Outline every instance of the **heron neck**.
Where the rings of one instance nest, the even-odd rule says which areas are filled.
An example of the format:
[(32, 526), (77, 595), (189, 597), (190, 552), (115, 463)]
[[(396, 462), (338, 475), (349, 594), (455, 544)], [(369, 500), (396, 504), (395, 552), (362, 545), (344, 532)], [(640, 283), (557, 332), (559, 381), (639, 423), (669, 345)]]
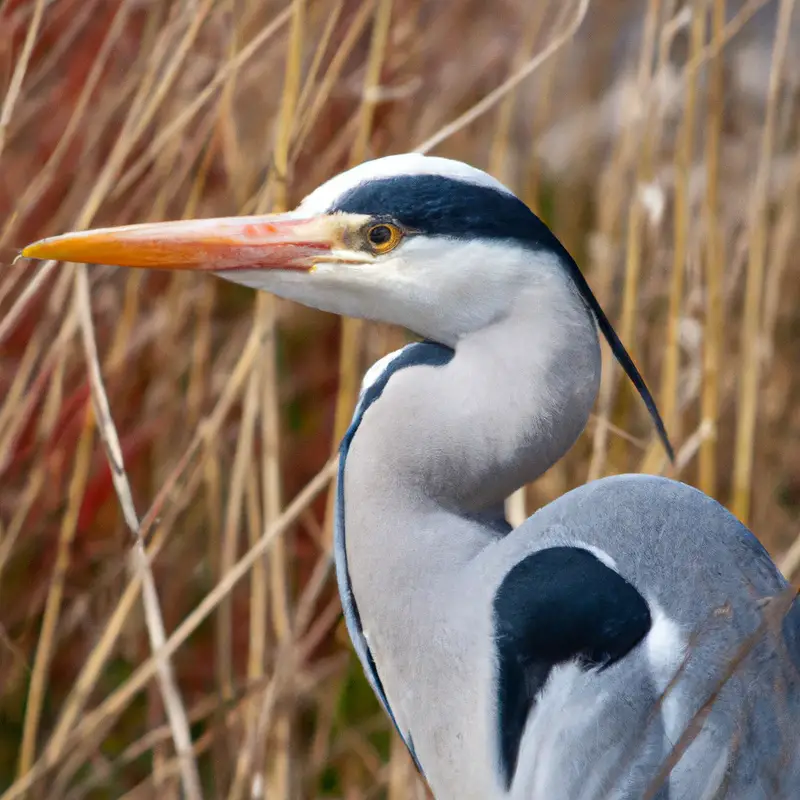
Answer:
[(496, 525), (484, 521), (494, 519), (508, 494), (542, 474), (570, 448), (584, 428), (598, 390), (600, 370), (599, 344), (593, 320), (565, 275), (545, 275), (535, 285), (521, 292), (505, 318), (460, 340), (450, 361), (440, 366), (411, 365), (392, 374), (380, 396), (365, 413), (350, 447), (346, 468), (345, 503), (349, 552), (353, 537), (374, 536), (375, 528), (390, 525), (390, 547), (397, 548), (398, 525), (413, 527), (415, 518), (450, 513), (470, 522), (483, 520), (480, 526), (490, 538), (497, 535)]
[[(469, 580), (471, 566), (480, 569), (477, 556), (511, 530), (503, 515), (503, 501), (512, 491), (538, 476), (566, 452), (583, 429), (598, 388), (600, 364), (599, 346), (593, 321), (568, 282), (552, 280), (521, 293), (506, 318), (462, 340), (445, 359), (440, 345), (417, 345), (401, 365), (402, 353), (385, 367), (379, 394), (365, 392), (342, 450), (335, 546), (336, 571), (347, 627), (368, 678), (402, 735), (436, 696), (443, 727), (451, 716), (468, 730), (486, 723), (485, 706), (443, 708), (433, 669), (482, 638), (454, 629), (449, 604), (482, 587)], [(462, 665), (486, 663), (464, 655), (454, 698), (482, 682)], [(485, 617), (457, 616), (468, 627), (487, 623)], [(406, 689), (423, 681), (425, 692), (409, 694)]]

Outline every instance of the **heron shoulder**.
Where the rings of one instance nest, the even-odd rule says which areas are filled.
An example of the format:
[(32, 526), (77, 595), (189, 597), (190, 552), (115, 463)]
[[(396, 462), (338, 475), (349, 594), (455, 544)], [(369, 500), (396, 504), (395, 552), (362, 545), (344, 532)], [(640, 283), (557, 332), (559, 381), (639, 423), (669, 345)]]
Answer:
[[(735, 551), (740, 557), (740, 563), (760, 572), (767, 583), (785, 584), (764, 546), (755, 534), (743, 524), (726, 508), (717, 501), (691, 485), (663, 476), (634, 473), (609, 476), (584, 484), (564, 494), (554, 502), (547, 511), (558, 516), (566, 512), (572, 515), (578, 507), (594, 527), (602, 526), (604, 513), (616, 514), (621, 502), (630, 512), (625, 516), (630, 520), (641, 519), (642, 525), (665, 527), (676, 547), (682, 547), (681, 539), (685, 536), (692, 543)], [(537, 513), (533, 518), (541, 518), (539, 524), (545, 523), (545, 516)], [(690, 527), (678, 523), (692, 521)], [(614, 525), (606, 528), (609, 533), (614, 530)]]

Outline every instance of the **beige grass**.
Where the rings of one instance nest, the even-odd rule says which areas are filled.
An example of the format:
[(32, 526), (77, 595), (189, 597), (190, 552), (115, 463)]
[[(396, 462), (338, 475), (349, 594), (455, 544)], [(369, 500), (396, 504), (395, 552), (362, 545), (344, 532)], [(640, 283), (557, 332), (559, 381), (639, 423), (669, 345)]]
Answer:
[(798, 209), (800, 205), (798, 14), (791, 0), (550, 0), (531, 6), (522, 0), (210, 0), (134, 3), (129, 0), (0, 0), (0, 719), (0, 798), (176, 797), (181, 785), (186, 797), (425, 797), (425, 790), (349, 653), (332, 579), (330, 546), (335, 453), (367, 364), (405, 339), (385, 326), (336, 320), (205, 277), (131, 274), (112, 269), (12, 262), (21, 244), (43, 235), (95, 225), (288, 208), (329, 175), (372, 156), (417, 149), (467, 160), (500, 176), (543, 216), (571, 249), (658, 397), (679, 455), (669, 468), (644, 414), (606, 352), (600, 401), (587, 432), (560, 465), (515, 496), (509, 511), (517, 519), (590, 477), (629, 470), (664, 471), (703, 488), (740, 514), (792, 575), (800, 562), (800, 434)]

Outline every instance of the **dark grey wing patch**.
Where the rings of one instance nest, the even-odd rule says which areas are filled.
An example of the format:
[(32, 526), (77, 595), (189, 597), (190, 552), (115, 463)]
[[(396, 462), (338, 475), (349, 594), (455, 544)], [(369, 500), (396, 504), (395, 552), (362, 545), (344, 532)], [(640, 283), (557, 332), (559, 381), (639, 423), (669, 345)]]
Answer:
[(346, 550), (344, 472), (349, 448), (366, 411), (382, 394), (392, 375), (404, 368), (412, 366), (443, 366), (452, 359), (454, 352), (445, 346), (426, 341), (407, 345), (399, 355), (390, 362), (386, 369), (360, 400), (353, 420), (341, 443), (338, 476), (334, 539), (334, 555), (337, 581), (346, 625), (355, 650), (369, 683), (400, 736), (406, 744), (420, 774), (424, 774), (413, 748), (410, 732), (401, 730), (389, 704), (372, 654), (364, 636), (359, 611), (353, 592), (348, 569)]
[(646, 636), (651, 626), (651, 615), (646, 601), (630, 583), (587, 550), (577, 547), (553, 547), (533, 553), (512, 567), (497, 590), (493, 605), (498, 670), (497, 675), (499, 756), (506, 788), (510, 788), (516, 769), (521, 741), (527, 719), (552, 669), (560, 664), (575, 660), (583, 669), (604, 669), (622, 658)]

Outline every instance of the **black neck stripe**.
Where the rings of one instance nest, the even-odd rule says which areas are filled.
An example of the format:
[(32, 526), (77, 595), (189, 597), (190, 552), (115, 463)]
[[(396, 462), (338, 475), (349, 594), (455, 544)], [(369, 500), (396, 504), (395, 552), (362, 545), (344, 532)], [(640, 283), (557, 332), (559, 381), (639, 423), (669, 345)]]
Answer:
[(360, 400), (353, 419), (341, 443), (338, 473), (335, 536), (334, 546), (338, 584), (345, 620), (355, 648), (362, 661), (362, 665), (377, 696), (397, 731), (405, 743), (420, 774), (424, 773), (414, 749), (410, 732), (401, 730), (390, 706), (375, 661), (364, 636), (360, 615), (350, 579), (346, 551), (344, 474), (349, 448), (369, 407), (379, 399), (394, 374), (403, 369), (415, 366), (439, 367), (448, 364), (454, 355), (454, 350), (437, 343), (424, 341), (406, 345), (365, 392)]

